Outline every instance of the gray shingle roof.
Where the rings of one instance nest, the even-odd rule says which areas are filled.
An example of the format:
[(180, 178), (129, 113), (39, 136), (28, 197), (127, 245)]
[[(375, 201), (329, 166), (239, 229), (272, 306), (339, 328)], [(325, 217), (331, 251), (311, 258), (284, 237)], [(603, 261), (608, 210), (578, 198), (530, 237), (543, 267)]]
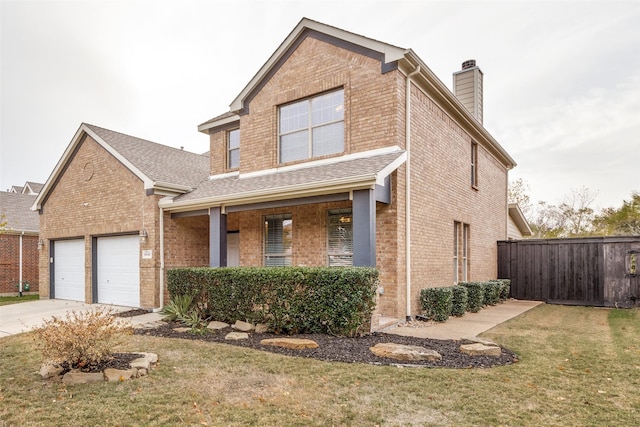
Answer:
[(198, 154), (167, 146), (92, 125), (84, 124), (143, 173), (153, 181), (195, 187), (201, 182), (208, 179), (210, 166), (208, 153), (204, 154)]
[(4, 214), (4, 218), (0, 222), (7, 220), (5, 230), (32, 232), (39, 232), (39, 216), (38, 212), (30, 210), (37, 196), (31, 195), (7, 192), (0, 192), (0, 216)]
[(324, 185), (329, 185), (333, 182), (355, 180), (360, 177), (378, 175), (386, 168), (401, 157), (406, 152), (399, 150), (390, 153), (386, 153), (362, 158), (350, 159), (333, 163), (307, 167), (303, 166), (297, 169), (273, 172), (260, 175), (235, 176), (210, 180), (201, 184), (192, 192), (180, 195), (173, 199), (175, 203), (191, 201), (196, 203), (200, 200), (232, 198), (250, 193), (262, 192), (271, 194), (284, 193), (292, 188), (317, 187)]

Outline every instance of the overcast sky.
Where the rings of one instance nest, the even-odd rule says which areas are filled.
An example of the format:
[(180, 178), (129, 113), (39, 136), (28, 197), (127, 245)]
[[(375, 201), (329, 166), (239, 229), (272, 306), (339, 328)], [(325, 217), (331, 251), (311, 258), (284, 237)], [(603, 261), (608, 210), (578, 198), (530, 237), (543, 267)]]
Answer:
[(588, 1), (523, 2), (451, 1), (223, 1), (1, 1), (1, 89), (0, 190), (29, 181), (45, 182), (82, 122), (200, 153), (208, 150), (208, 136), (197, 131), (197, 125), (228, 110), (231, 102), (302, 18), (306, 17), (403, 48), (412, 48), (450, 89), (453, 74), (465, 59), (475, 59), (484, 74), (484, 125), (519, 164), (510, 174), (510, 180), (521, 178), (529, 183), (532, 200), (557, 203), (573, 189), (586, 187), (599, 193), (594, 207), (618, 206), (640, 187), (640, 2)]

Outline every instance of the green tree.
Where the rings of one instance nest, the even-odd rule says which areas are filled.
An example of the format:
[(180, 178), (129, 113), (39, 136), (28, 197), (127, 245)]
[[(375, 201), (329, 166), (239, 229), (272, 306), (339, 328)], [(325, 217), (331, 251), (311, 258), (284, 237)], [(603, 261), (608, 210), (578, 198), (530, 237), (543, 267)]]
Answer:
[(618, 208), (609, 207), (605, 209), (598, 215), (594, 218), (594, 226), (596, 233), (603, 235), (640, 235), (640, 192), (633, 192), (630, 200), (624, 200), (622, 206)]

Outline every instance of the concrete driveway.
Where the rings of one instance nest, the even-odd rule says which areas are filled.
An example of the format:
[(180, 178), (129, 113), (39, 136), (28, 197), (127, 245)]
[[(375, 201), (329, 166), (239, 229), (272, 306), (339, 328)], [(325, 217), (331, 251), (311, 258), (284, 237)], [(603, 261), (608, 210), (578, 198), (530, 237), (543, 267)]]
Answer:
[[(64, 317), (69, 311), (82, 311), (95, 310), (99, 308), (110, 308), (117, 312), (121, 312), (131, 310), (131, 307), (127, 307), (98, 304), (87, 304), (75, 301), (71, 301), (54, 299), (46, 299), (44, 300), (31, 301), (3, 306), (0, 306), (0, 338), (3, 337), (29, 331), (42, 325), (44, 320), (48, 320), (54, 317)], [(122, 319), (136, 326), (143, 324), (152, 323), (161, 319), (162, 315), (158, 313), (151, 313)]]

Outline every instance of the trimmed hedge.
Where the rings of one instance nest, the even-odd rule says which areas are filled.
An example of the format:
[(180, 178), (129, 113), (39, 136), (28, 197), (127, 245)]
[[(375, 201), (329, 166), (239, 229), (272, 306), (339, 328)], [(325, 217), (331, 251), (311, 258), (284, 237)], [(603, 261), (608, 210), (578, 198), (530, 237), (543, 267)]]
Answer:
[(220, 268), (186, 268), (172, 269), (167, 272), (168, 290), (172, 297), (178, 295), (191, 295), (208, 318), (231, 323), (240, 320), (252, 323), (265, 323), (270, 331), (281, 333), (323, 333), (352, 336), (367, 331), (374, 307), (378, 280), (378, 270), (366, 267), (324, 268), (288, 267), (244, 267), (236, 268), (224, 267)]
[(501, 282), (493, 281), (483, 282), (484, 290), (484, 299), (485, 305), (494, 305), (498, 304), (500, 297), (501, 289), (502, 285)]
[(452, 287), (452, 298), (453, 296), (451, 315), (458, 317), (463, 316), (467, 310), (468, 304), (468, 292), (466, 287), (457, 285)]
[(483, 307), (485, 294), (484, 285), (485, 282), (459, 282), (459, 285), (467, 288), (468, 294), (468, 305), (467, 310), (470, 312), (478, 312)]
[(421, 290), (420, 295), (421, 304), (424, 315), (430, 319), (440, 322), (447, 320), (452, 312), (453, 302), (453, 294), (452, 287), (439, 287), (437, 288), (427, 288)]

